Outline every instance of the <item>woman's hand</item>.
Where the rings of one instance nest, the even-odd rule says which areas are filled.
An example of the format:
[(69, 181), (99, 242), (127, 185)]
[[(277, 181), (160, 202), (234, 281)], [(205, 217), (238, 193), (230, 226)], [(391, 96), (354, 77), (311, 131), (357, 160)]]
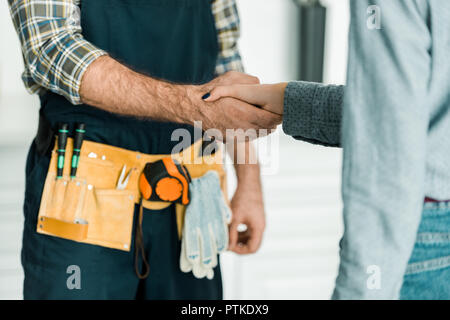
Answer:
[(207, 102), (213, 102), (225, 97), (232, 97), (259, 107), (265, 110), (279, 115), (283, 115), (284, 103), (284, 94), (287, 83), (280, 83), (278, 84), (252, 85), (238, 85), (220, 86), (216, 87), (211, 91), (209, 96), (204, 99)]

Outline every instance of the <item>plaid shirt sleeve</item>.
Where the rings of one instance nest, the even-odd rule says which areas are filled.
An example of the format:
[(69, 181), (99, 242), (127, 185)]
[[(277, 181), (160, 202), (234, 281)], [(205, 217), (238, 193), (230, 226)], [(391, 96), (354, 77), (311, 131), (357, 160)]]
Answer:
[(25, 86), (30, 93), (34, 93), (49, 90), (64, 96), (73, 104), (81, 104), (79, 92), (81, 79), (88, 66), (97, 58), (106, 53), (85, 40), (81, 34), (79, 0), (8, 0), (12, 20), (20, 39), (25, 66), (25, 70), (22, 76)]
[(219, 45), (219, 54), (216, 66), (216, 74), (219, 75), (231, 70), (243, 72), (244, 70), (240, 54), (238, 48), (237, 43), (240, 36), (240, 22), (236, 2), (236, 0), (213, 0), (212, 5), (212, 10), (215, 20)]
[[(82, 104), (79, 92), (82, 76), (92, 62), (97, 58), (107, 53), (84, 39), (81, 33), (79, 0), (8, 0), (12, 19), (21, 43), (25, 69), (22, 78), (28, 91), (32, 93), (40, 93), (48, 89), (64, 96), (73, 104)], [(231, 70), (244, 71), (237, 46), (237, 41), (240, 35), (239, 26), (239, 18), (235, 0), (213, 0), (212, 9), (215, 19), (219, 45), (220, 50), (216, 67), (216, 73), (221, 74)]]

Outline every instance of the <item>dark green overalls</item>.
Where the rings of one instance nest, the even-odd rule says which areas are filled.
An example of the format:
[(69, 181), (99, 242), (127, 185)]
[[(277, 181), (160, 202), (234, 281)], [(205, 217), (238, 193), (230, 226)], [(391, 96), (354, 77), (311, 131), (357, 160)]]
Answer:
[[(121, 251), (40, 234), (36, 232), (37, 217), (43, 188), (50, 160), (50, 150), (53, 146), (53, 140), (48, 140), (50, 128), (54, 130), (58, 123), (70, 123), (70, 132), (74, 132), (74, 123), (86, 123), (86, 139), (148, 154), (169, 154), (178, 141), (171, 141), (171, 133), (178, 128), (187, 128), (194, 137), (192, 126), (139, 120), (128, 117), (118, 116), (87, 105), (73, 106), (62, 96), (49, 92), (41, 96), (41, 111), (40, 132), (30, 148), (26, 169), (26, 187), (24, 207), (25, 221), (23, 237), (22, 262), (25, 274), (24, 287), (24, 299), (222, 299), (222, 287), (220, 269), (216, 267), (214, 280), (195, 279), (191, 274), (182, 273), (179, 268), (180, 244), (177, 236), (175, 215), (173, 206), (161, 211), (144, 210), (143, 227), (144, 243), (151, 272), (146, 280), (139, 280), (134, 270), (134, 239), (130, 252)], [(210, 0), (82, 0), (81, 7), (82, 34), (85, 38), (127, 66), (153, 77), (178, 83), (197, 84), (208, 82), (213, 78), (218, 52), (218, 42)], [(68, 289), (67, 279), (73, 274), (66, 269), (72, 265), (79, 266), (81, 289)], [(47, 140), (49, 146), (41, 147)], [(135, 225), (137, 211), (135, 207)]]

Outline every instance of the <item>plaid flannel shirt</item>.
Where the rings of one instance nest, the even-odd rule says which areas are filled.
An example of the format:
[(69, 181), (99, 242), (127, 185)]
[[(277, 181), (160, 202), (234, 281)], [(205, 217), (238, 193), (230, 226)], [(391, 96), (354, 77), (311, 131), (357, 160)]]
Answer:
[[(25, 86), (30, 93), (41, 93), (47, 89), (64, 96), (73, 104), (82, 104), (79, 93), (82, 76), (90, 64), (99, 57), (107, 53), (84, 39), (81, 32), (79, 0), (8, 0), (13, 22), (21, 43), (25, 69), (22, 76)], [(237, 46), (237, 41), (240, 35), (239, 18), (235, 0), (212, 0), (212, 11), (214, 15), (220, 49), (216, 66), (216, 73), (221, 74), (229, 70), (243, 71), (241, 59)]]

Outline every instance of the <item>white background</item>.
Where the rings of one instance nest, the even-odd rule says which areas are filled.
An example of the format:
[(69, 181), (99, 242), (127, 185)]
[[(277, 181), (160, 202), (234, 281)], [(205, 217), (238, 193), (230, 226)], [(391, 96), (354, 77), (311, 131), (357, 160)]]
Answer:
[[(341, 154), (339, 150), (307, 145), (293, 140), (280, 132), (279, 148), (273, 150), (270, 157), (278, 162), (277, 174), (263, 175), (267, 220), (267, 230), (262, 248), (256, 255), (241, 257), (227, 253), (222, 260), (224, 279), (225, 297), (231, 299), (328, 299), (332, 291), (338, 264), (338, 243), (342, 230), (340, 190), (340, 178)], [(38, 98), (27, 94), (21, 82), (20, 74), (23, 67), (19, 44), (10, 19), (6, 1), (0, 1), (0, 299), (20, 299), (23, 277), (20, 262), (21, 235), (23, 222), (21, 209), (23, 198), (24, 178), (23, 174), (26, 152), (36, 130), (38, 110)], [(257, 76), (265, 83), (285, 81), (295, 78), (297, 66), (297, 8), (292, 0), (238, 0), (242, 23), (241, 51), (247, 72)], [(327, 39), (324, 78), (326, 83), (344, 84), (345, 80), (348, 20), (348, 0), (329, 0), (321, 2), (328, 7), (327, 18)], [(231, 178), (230, 189), (235, 185)]]

